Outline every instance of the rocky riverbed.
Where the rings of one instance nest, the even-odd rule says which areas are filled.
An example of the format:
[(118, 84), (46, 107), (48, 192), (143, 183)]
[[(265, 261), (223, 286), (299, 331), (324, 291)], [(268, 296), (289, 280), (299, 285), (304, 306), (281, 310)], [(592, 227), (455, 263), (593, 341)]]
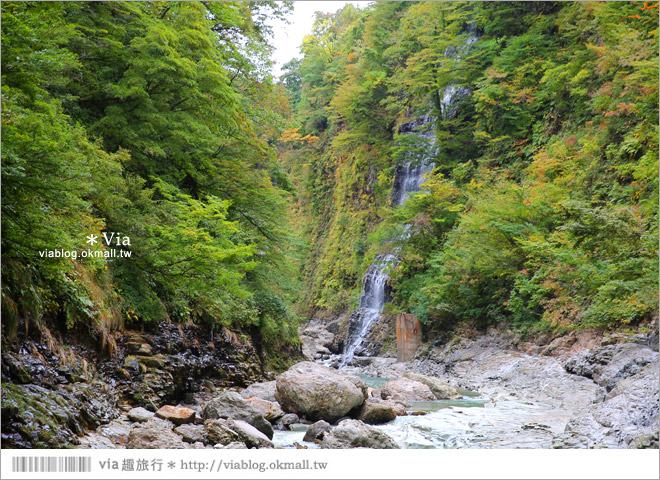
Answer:
[(272, 380), (265, 382), (256, 365), (245, 362), (239, 369), (229, 351), (246, 359), (255, 353), (230, 347), (228, 339), (218, 336), (203, 345), (198, 336), (175, 327), (161, 332), (170, 342), (135, 332), (127, 334), (119, 345), (124, 351), (123, 359), (94, 366), (87, 363), (83, 351), (71, 349), (69, 366), (64, 366), (43, 346), (32, 343), (28, 351), (3, 353), (3, 376), (13, 381), (3, 385), (3, 447), (148, 448), (616, 448), (658, 448), (659, 410), (659, 363), (657, 330), (649, 329), (633, 334), (574, 333), (556, 338), (540, 338), (530, 344), (497, 330), (453, 336), (449, 341), (422, 345), (413, 361), (401, 363), (388, 356), (358, 356), (341, 371), (321, 364), (335, 364), (332, 352), (335, 334), (311, 323), (313, 331), (305, 333), (304, 353), (316, 361), (300, 362)]
[[(556, 338), (540, 337), (534, 343), (523, 342), (513, 336), (496, 330), (454, 337), (445, 343), (437, 341), (420, 348), (411, 362), (399, 363), (392, 357), (357, 357), (345, 371), (377, 378), (399, 378), (411, 372), (421, 373), (455, 386), (477, 392), (484, 401), (483, 407), (447, 406), (425, 416), (400, 417), (380, 428), (397, 440), (399, 446), (412, 448), (658, 448), (659, 413), (659, 384), (658, 335), (656, 326), (633, 334), (604, 334), (600, 332), (578, 332)], [(326, 363), (333, 363), (333, 358), (322, 347), (332, 347), (327, 334), (315, 323), (309, 331), (305, 333), (306, 351)]]

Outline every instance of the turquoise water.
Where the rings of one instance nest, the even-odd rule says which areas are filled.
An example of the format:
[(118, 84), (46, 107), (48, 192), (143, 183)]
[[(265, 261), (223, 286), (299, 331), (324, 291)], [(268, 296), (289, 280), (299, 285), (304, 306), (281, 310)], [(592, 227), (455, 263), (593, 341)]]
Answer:
[[(447, 426), (436, 425), (435, 416), (444, 411), (455, 414), (454, 407), (473, 408), (482, 408), (488, 399), (480, 398), (480, 394), (466, 389), (458, 388), (461, 398), (449, 400), (441, 400), (422, 402), (411, 402), (406, 412), (425, 412), (429, 415), (418, 416), (398, 417), (393, 422), (377, 427), (394, 437), (403, 448), (438, 448), (443, 444), (443, 440), (446, 435), (443, 431)], [(293, 424), (290, 431), (275, 431), (273, 441), (276, 446), (287, 448), (295, 448), (294, 442), (311, 449), (319, 448), (318, 444), (302, 441), (308, 425), (302, 424)], [(357, 374), (365, 382), (368, 387), (377, 388), (385, 384), (390, 379)]]
[(354, 374), (363, 380), (367, 386), (373, 388), (377, 388), (387, 383), (390, 379), (387, 378), (373, 377), (361, 374)]

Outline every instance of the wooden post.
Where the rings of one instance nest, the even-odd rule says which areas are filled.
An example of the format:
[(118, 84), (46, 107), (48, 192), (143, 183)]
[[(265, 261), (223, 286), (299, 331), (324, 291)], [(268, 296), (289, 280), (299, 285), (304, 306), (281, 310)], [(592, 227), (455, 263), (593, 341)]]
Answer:
[(397, 361), (402, 362), (410, 360), (421, 343), (421, 324), (415, 315), (406, 313), (400, 313), (396, 319), (397, 343)]

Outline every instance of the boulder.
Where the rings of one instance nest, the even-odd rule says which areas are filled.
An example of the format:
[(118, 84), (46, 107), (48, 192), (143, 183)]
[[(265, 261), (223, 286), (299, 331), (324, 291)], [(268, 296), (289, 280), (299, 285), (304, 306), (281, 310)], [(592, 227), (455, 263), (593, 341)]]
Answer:
[(170, 421), (176, 425), (180, 425), (194, 422), (196, 413), (195, 410), (186, 407), (166, 405), (154, 412), (156, 417)]
[(401, 378), (389, 381), (373, 393), (379, 392), (382, 399), (386, 400), (391, 398), (395, 400), (405, 400), (406, 402), (417, 401), (429, 401), (436, 400), (436, 397), (427, 385), (407, 378)]
[(381, 400), (369, 397), (362, 407), (357, 418), (363, 422), (369, 424), (381, 424), (386, 423), (395, 419), (397, 415), (394, 405), (401, 405), (394, 402)]
[(406, 372), (404, 377), (414, 381), (422, 383), (428, 387), (438, 400), (451, 399), (462, 397), (455, 388), (437, 378), (427, 376), (414, 372)]
[(246, 399), (246, 402), (259, 411), (264, 418), (269, 421), (273, 422), (282, 417), (284, 413), (277, 402), (271, 402), (255, 396)]
[(325, 434), (331, 430), (332, 426), (324, 420), (321, 420), (311, 425), (310, 425), (303, 438), (303, 441), (310, 442), (314, 442), (317, 440), (322, 440)]
[(227, 426), (223, 420), (207, 420), (204, 424), (203, 429), (209, 443), (214, 444), (227, 445), (238, 440), (239, 438), (238, 434)]
[(145, 422), (149, 420), (154, 417), (154, 413), (149, 411), (142, 407), (131, 408), (127, 413), (129, 420), (140, 423)]
[(172, 431), (172, 423), (158, 419), (152, 419), (145, 423), (139, 424), (135, 424), (128, 436), (127, 448), (134, 449), (184, 449), (188, 446), (183, 442), (181, 437)]
[(325, 420), (332, 423), (353, 409), (362, 405), (367, 397), (367, 388), (363, 381), (355, 376), (347, 375), (315, 363), (309, 362), (301, 362), (292, 367), (277, 378), (275, 397), (284, 411), (294, 413), (312, 420)]
[(177, 434), (181, 436), (184, 441), (189, 443), (204, 442), (204, 444), (207, 440), (206, 432), (204, 426), (200, 425), (185, 424), (176, 427), (173, 431)]
[(369, 448), (376, 449), (396, 449), (400, 448), (392, 438), (383, 432), (360, 421), (349, 419), (342, 422), (325, 435), (320, 448), (327, 449)]
[(272, 426), (269, 421), (265, 419), (261, 412), (248, 403), (243, 397), (237, 393), (232, 391), (222, 391), (215, 398), (204, 404), (202, 411), (202, 416), (205, 420), (210, 419), (226, 419), (230, 418), (238, 420), (242, 420), (253, 426), (264, 434), (271, 440), (273, 436), (273, 431)]
[(227, 422), (227, 426), (233, 431), (237, 433), (240, 441), (244, 442), (248, 448), (273, 448), (274, 446), (268, 437), (247, 422), (240, 420), (229, 419)]
[(275, 402), (276, 381), (274, 380), (272, 381), (256, 383), (251, 385), (246, 388), (241, 392), (241, 396), (246, 399), (250, 397), (257, 397), (271, 402)]

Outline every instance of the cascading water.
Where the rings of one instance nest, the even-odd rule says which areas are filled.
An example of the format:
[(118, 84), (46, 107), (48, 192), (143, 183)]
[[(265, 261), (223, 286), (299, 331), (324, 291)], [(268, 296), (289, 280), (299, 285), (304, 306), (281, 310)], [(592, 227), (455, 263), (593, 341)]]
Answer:
[[(376, 261), (370, 265), (363, 279), (363, 289), (360, 297), (359, 308), (352, 313), (349, 319), (349, 330), (346, 345), (339, 366), (344, 366), (353, 360), (355, 353), (362, 344), (372, 326), (380, 317), (387, 300), (387, 282), (389, 278), (388, 270), (399, 261), (395, 255), (376, 256)], [(420, 191), (425, 176), (433, 169), (434, 165), (428, 158), (412, 159), (405, 162), (396, 169), (391, 201), (393, 205), (402, 205), (412, 192)], [(433, 129), (428, 127), (432, 124), (433, 118), (425, 115), (417, 121), (401, 126), (400, 133), (415, 133), (419, 136), (432, 141), (434, 137)]]
[[(429, 159), (429, 155), (426, 155), (421, 158), (408, 160), (399, 165), (395, 171), (395, 178), (392, 192), (391, 201), (391, 205), (403, 205), (405, 201), (410, 195), (410, 193), (419, 191), (426, 175), (430, 173), (434, 167), (434, 163)], [(407, 134), (414, 133), (419, 138), (424, 140), (431, 146), (435, 137), (432, 126), (433, 118), (429, 116), (423, 116), (417, 121), (402, 125), (399, 132), (401, 134)]]
[(386, 284), (389, 277), (387, 270), (398, 260), (392, 255), (376, 256), (376, 261), (370, 265), (363, 279), (363, 289), (359, 303), (359, 308), (352, 313), (349, 322), (349, 335), (340, 364), (340, 366), (346, 366), (353, 358), (356, 350), (362, 343), (372, 325), (380, 316), (387, 299)]
[[(340, 367), (346, 366), (354, 357), (375, 322), (380, 318), (387, 299), (387, 282), (389, 278), (388, 272), (399, 260), (394, 254), (377, 256), (375, 262), (370, 265), (363, 280), (363, 289), (360, 297), (359, 308), (352, 313), (349, 319), (349, 331), (343, 354), (339, 363)], [(430, 173), (435, 166), (431, 159), (432, 155), (427, 154), (419, 158), (412, 158), (399, 165), (395, 171), (395, 177), (391, 199), (391, 205), (402, 205), (412, 192), (420, 191), (426, 175)], [(409, 123), (402, 125), (399, 134), (412, 133), (432, 146), (435, 139), (433, 125), (434, 117), (424, 115)], [(468, 89), (449, 84), (440, 95), (441, 113), (445, 118), (455, 116), (455, 104), (457, 99), (470, 93)], [(477, 36), (471, 36), (460, 48), (447, 48), (444, 56), (459, 59), (476, 40)], [(402, 237), (410, 235), (410, 226), (405, 226)]]

